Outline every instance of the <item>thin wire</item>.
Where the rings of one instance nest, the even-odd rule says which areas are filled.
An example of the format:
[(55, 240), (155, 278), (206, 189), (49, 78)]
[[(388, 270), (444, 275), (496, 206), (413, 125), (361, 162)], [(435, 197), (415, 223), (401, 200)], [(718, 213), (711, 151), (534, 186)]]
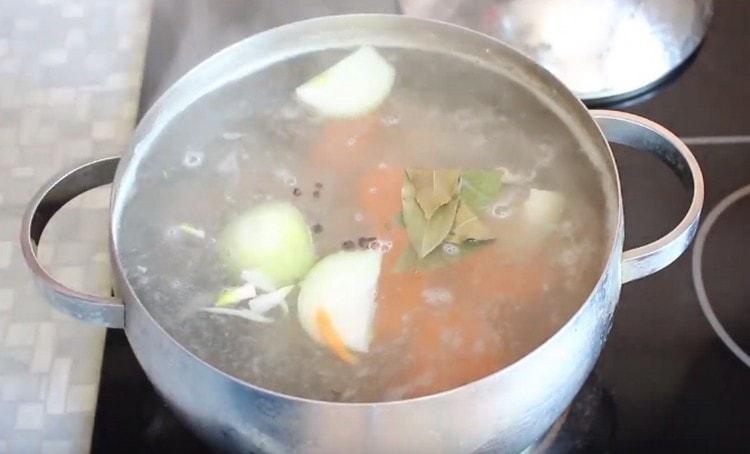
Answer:
[(692, 276), (699, 303), (704, 315), (714, 331), (729, 350), (743, 362), (746, 366), (750, 367), (750, 357), (733, 339), (725, 329), (714, 312), (707, 295), (703, 279), (702, 262), (704, 247), (707, 235), (721, 214), (738, 200), (750, 195), (750, 184), (736, 190), (719, 202), (707, 215), (697, 234), (692, 256)]

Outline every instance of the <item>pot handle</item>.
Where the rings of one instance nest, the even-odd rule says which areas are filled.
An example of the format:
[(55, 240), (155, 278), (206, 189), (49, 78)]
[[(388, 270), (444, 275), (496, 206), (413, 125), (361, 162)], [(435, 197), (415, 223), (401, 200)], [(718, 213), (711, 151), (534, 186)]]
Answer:
[(608, 141), (628, 146), (653, 154), (670, 167), (686, 188), (692, 192), (692, 200), (686, 214), (676, 227), (662, 237), (653, 242), (624, 252), (622, 266), (622, 282), (626, 283), (652, 274), (666, 267), (679, 257), (688, 247), (696, 232), (704, 200), (704, 183), (702, 173), (695, 158), (687, 146), (675, 135), (661, 125), (636, 115), (623, 112), (604, 110), (592, 110), (591, 114), (598, 124)]
[(33, 274), (35, 282), (45, 296), (55, 307), (79, 320), (109, 327), (124, 328), (124, 305), (120, 299), (86, 294), (72, 290), (53, 278), (41, 265), (37, 256), (37, 247), (43, 231), (51, 218), (61, 207), (74, 198), (88, 190), (113, 182), (115, 172), (119, 161), (119, 157), (108, 157), (81, 165), (58, 175), (46, 183), (36, 194), (29, 205), (23, 218), (20, 238), (22, 253)]

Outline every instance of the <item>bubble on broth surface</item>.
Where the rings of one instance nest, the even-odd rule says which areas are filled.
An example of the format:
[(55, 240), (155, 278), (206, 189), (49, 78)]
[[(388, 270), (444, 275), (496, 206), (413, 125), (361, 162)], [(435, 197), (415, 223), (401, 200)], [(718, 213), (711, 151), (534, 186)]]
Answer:
[(389, 252), (393, 246), (393, 242), (389, 240), (383, 240), (377, 239), (369, 243), (369, 248), (384, 254)]
[(496, 203), (491, 209), (492, 216), (498, 219), (505, 219), (511, 216), (513, 212), (513, 207), (503, 203)]
[(204, 156), (203, 152), (194, 150), (190, 150), (185, 153), (182, 163), (185, 167), (192, 168), (199, 167), (203, 162)]
[(460, 247), (454, 244), (450, 243), (444, 243), (442, 247), (443, 252), (448, 255), (453, 256), (457, 256), (460, 252)]

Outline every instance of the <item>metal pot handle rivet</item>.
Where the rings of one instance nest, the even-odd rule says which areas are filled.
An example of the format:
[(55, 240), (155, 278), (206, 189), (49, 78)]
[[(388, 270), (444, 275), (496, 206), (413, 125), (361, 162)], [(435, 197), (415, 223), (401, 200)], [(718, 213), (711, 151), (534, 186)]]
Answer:
[(696, 232), (704, 200), (704, 183), (701, 171), (695, 158), (686, 145), (675, 135), (660, 125), (636, 115), (622, 112), (603, 110), (592, 110), (591, 114), (598, 124), (607, 140), (611, 142), (632, 147), (653, 154), (670, 167), (686, 188), (692, 192), (692, 200), (686, 214), (676, 227), (662, 237), (650, 243), (624, 252), (622, 264), (622, 283), (632, 281), (654, 273), (666, 267), (679, 257), (688, 247)]
[(56, 176), (45, 184), (33, 198), (23, 218), (20, 238), (22, 253), (34, 276), (35, 282), (47, 298), (60, 310), (80, 320), (109, 327), (120, 328), (124, 327), (124, 306), (121, 300), (82, 293), (69, 288), (53, 278), (41, 265), (37, 256), (37, 247), (43, 231), (54, 214), (64, 205), (77, 196), (91, 189), (112, 183), (120, 157), (109, 157), (83, 164)]

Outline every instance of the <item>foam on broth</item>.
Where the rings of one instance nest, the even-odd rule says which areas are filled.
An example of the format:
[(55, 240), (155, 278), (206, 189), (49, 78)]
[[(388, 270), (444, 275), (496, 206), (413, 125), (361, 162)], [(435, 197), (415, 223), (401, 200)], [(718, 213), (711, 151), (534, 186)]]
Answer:
[[(388, 99), (375, 113), (353, 120), (327, 120), (312, 113), (293, 97), (294, 88), (346, 54), (339, 50), (300, 56), (225, 86), (195, 102), (163, 131), (146, 159), (142, 159), (121, 216), (119, 248), (126, 274), (144, 305), (171, 335), (196, 355), (228, 373), (259, 386), (295, 396), (332, 401), (369, 402), (400, 399), (435, 393), (476, 380), (508, 365), (530, 352), (560, 328), (585, 300), (599, 276), (606, 257), (605, 204), (600, 177), (565, 124), (527, 89), (501, 75), (448, 56), (407, 50), (378, 49), (397, 70), (395, 86)], [(383, 258), (372, 346), (356, 365), (346, 364), (304, 332), (293, 312), (267, 325), (198, 311), (213, 304), (222, 288), (237, 283), (220, 259), (215, 240), (230, 220), (265, 200), (287, 200), (303, 212), (314, 233), (316, 253), (320, 258), (359, 238), (376, 237), (391, 246)], [(379, 210), (392, 210), (396, 215), (403, 171), (408, 167), (481, 169), (503, 167), (510, 170), (496, 207), (481, 216), (497, 238), (451, 265), (421, 274), (391, 272), (405, 245), (403, 229), (397, 222), (383, 223)], [(557, 191), (565, 197), (567, 207), (541, 248), (527, 249), (520, 209), (532, 188)], [(184, 234), (177, 226), (185, 223), (205, 231), (205, 238)]]

